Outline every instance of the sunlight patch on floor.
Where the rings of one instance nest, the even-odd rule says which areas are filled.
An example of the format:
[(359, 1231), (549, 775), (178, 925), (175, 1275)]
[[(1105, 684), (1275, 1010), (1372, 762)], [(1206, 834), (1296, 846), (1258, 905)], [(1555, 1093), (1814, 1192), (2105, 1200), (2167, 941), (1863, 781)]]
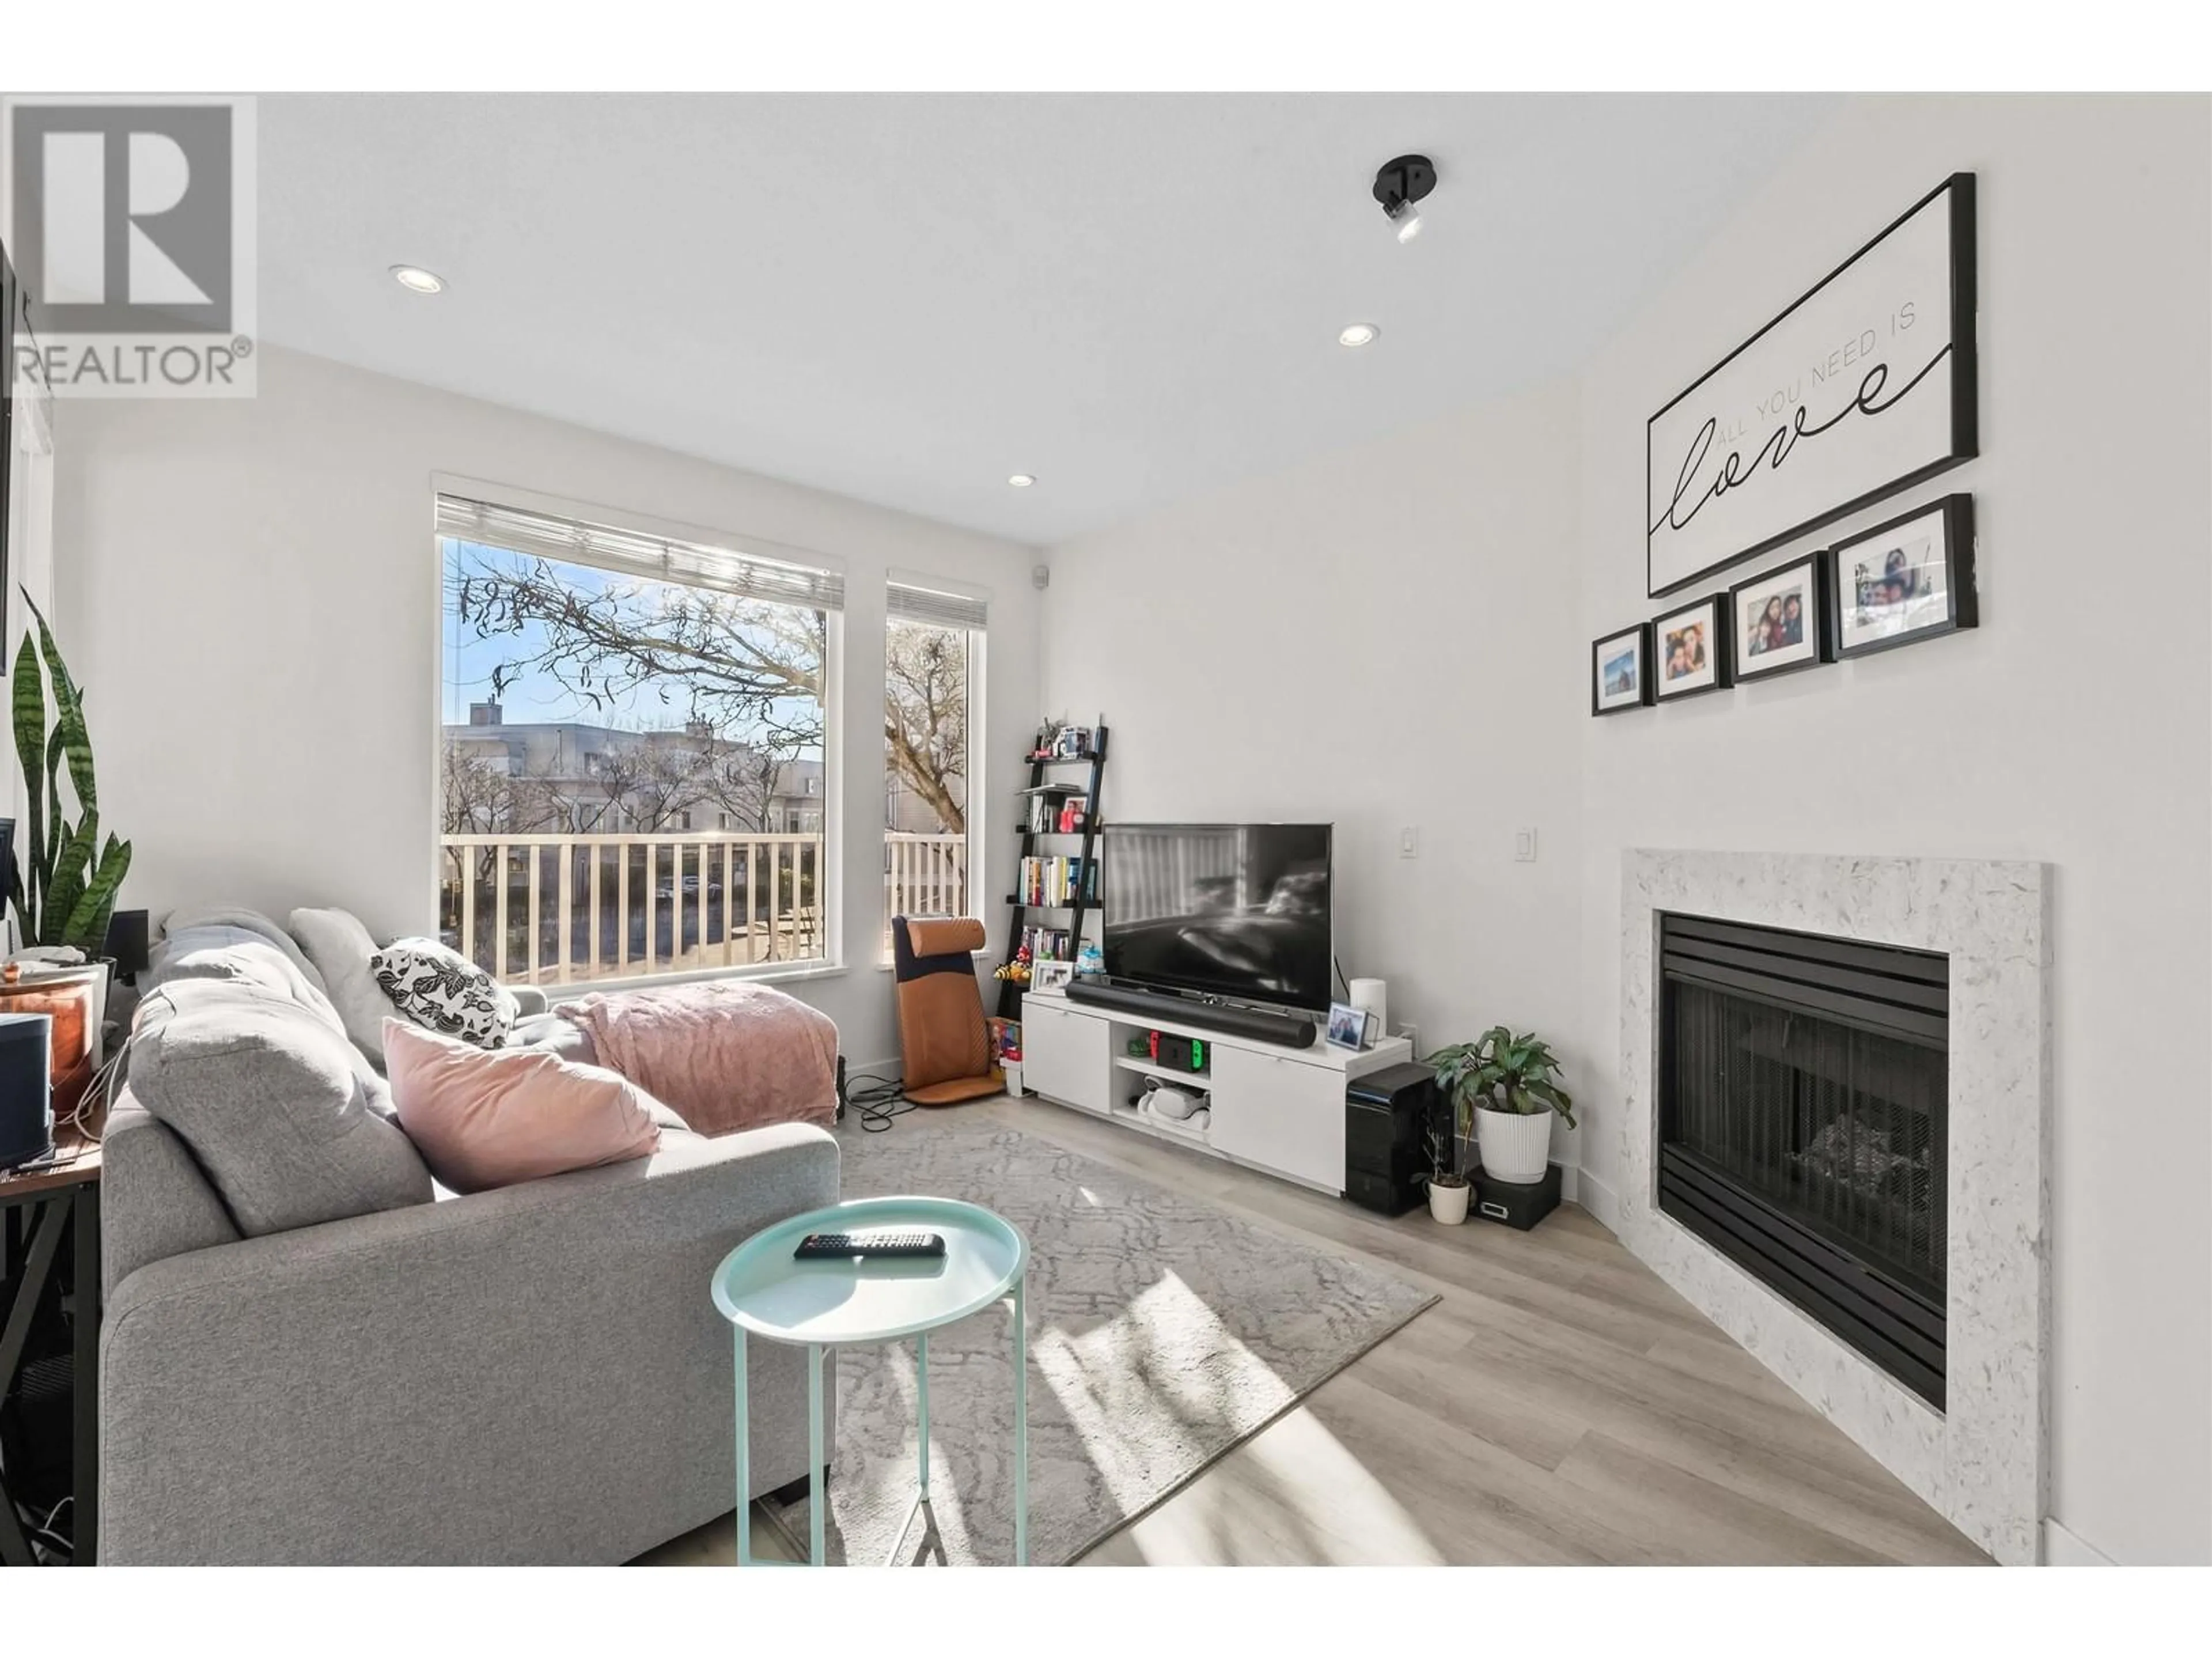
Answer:
[[(1133, 1506), (1161, 1456), (1173, 1456), (1183, 1435), (1195, 1442), (1200, 1429), (1217, 1423), (1255, 1426), (1294, 1399), (1292, 1389), (1248, 1348), (1187, 1284), (1170, 1272), (1141, 1292), (1112, 1321), (1078, 1335), (1054, 1327), (1036, 1335), (1030, 1352), (1037, 1373), (1054, 1394), (1116, 1503)], [(1118, 1426), (1134, 1422), (1181, 1425), (1138, 1443)]]
[(1418, 1522), (1346, 1446), (1303, 1406), (1280, 1419), (1127, 1532), (1127, 1540), (1147, 1565), (1272, 1564), (1360, 1565), (1439, 1565), (1446, 1559)]

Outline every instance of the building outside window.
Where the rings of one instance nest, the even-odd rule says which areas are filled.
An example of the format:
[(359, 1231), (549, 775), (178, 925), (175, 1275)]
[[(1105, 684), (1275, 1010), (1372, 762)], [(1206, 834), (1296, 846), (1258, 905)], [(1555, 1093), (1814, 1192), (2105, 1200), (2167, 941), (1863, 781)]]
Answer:
[(440, 796), (441, 925), (446, 940), (504, 981), (545, 984), (834, 960), (834, 859), (823, 781), (836, 735), (827, 729), (823, 688), (834, 681), (843, 580), (794, 553), (684, 540), (449, 495), (438, 497), (445, 720)]

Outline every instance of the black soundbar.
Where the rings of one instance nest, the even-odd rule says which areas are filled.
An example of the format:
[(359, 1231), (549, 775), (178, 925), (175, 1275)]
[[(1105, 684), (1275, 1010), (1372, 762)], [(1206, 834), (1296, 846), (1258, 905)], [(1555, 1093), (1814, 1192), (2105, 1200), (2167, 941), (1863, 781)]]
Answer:
[(1316, 1029), (1312, 1020), (1291, 1015), (1194, 1000), (1109, 983), (1076, 979), (1068, 984), (1065, 994), (1069, 1001), (1112, 1009), (1152, 1018), (1200, 1027), (1299, 1049), (1313, 1045)]

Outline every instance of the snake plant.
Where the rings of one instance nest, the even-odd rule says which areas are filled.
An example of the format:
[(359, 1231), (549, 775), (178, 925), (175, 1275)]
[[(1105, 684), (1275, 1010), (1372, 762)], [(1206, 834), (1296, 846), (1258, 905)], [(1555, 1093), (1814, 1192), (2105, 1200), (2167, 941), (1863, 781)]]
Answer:
[[(25, 834), (19, 860), (7, 872), (9, 896), (15, 906), (23, 946), (76, 946), (89, 957), (100, 953), (118, 893), (129, 866), (131, 847), (110, 832), (102, 844), (92, 752), (80, 689), (72, 682), (43, 614), (32, 604), (37, 639), (27, 629), (13, 672), (12, 708), (16, 749), (26, 784)], [(64, 817), (64, 770), (79, 816), (74, 823)], [(46, 689), (51, 682), (54, 721), (49, 730)]]

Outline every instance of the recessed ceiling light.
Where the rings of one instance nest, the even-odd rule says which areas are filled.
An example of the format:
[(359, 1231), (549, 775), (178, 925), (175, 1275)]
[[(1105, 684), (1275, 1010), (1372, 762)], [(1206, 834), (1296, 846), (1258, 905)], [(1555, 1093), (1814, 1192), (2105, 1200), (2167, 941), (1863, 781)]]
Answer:
[(1351, 348), (1361, 347), (1370, 343), (1379, 337), (1379, 328), (1372, 324), (1357, 323), (1344, 327), (1338, 337), (1340, 345)]
[(400, 285), (412, 292), (422, 295), (436, 295), (447, 287), (443, 278), (425, 269), (406, 264), (395, 264), (390, 268), (390, 274)]
[(1010, 476), (1007, 482), (1010, 486), (1018, 489), (1025, 489), (1032, 486), (1037, 482), (1034, 475), (1024, 473), (1018, 473)]

